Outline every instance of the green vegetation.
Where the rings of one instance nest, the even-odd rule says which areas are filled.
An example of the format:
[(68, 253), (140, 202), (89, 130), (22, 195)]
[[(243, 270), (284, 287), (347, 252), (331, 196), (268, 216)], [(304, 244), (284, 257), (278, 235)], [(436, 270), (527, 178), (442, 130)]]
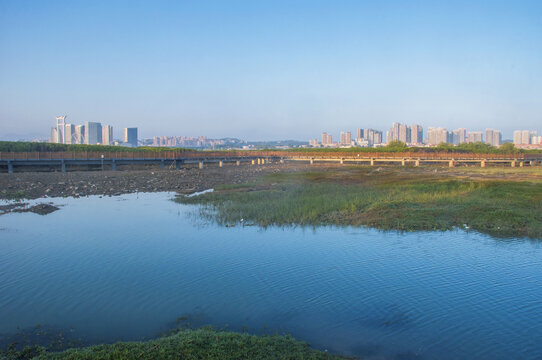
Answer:
[(64, 151), (73, 152), (138, 152), (145, 151), (149, 152), (174, 151), (186, 151), (186, 149), (179, 148), (157, 147), (140, 147), (134, 148), (119, 146), (94, 145), (64, 144), (31, 142), (22, 142), (0, 141), (0, 152), (66, 152)]
[(44, 348), (36, 346), (26, 348), (21, 351), (12, 350), (5, 353), (4, 359), (24, 359), (87, 360), (109, 360), (120, 359), (124, 360), (135, 359), (141, 360), (182, 359), (298, 359), (340, 359), (340, 357), (312, 349), (307, 344), (297, 341), (290, 336), (269, 335), (263, 336), (258, 336), (241, 333), (218, 331), (206, 328), (195, 330), (181, 330), (169, 336), (143, 342), (120, 342), (113, 344), (105, 344), (66, 350), (62, 352), (47, 352)]
[(542, 239), (542, 170), (529, 168), (518, 177), (514, 169), (471, 169), (442, 170), (436, 174), (432, 168), (359, 168), (333, 168), (327, 171), (299, 173), (284, 173), (269, 175), (252, 184), (218, 187), (215, 192), (193, 197), (178, 197), (175, 201), (188, 204), (202, 204), (201, 213), (224, 225), (232, 225), (244, 219), (244, 223), (255, 223), (262, 226), (275, 225), (364, 225), (386, 230), (390, 229), (407, 231), (424, 230), (447, 230), (456, 227), (470, 228), (497, 236), (525, 236)]

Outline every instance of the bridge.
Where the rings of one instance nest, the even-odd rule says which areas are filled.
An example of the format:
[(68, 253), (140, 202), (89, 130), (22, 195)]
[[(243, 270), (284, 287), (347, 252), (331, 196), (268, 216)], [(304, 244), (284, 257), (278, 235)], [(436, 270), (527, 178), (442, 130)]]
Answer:
[(12, 174), (15, 170), (32, 169), (39, 169), (58, 170), (65, 172), (70, 168), (78, 166), (85, 166), (96, 169), (107, 169), (116, 170), (118, 165), (158, 165), (162, 168), (173, 168), (178, 169), (189, 166), (202, 168), (207, 165), (212, 164), (222, 167), (227, 164), (238, 166), (243, 164), (260, 165), (268, 163), (302, 162), (310, 164), (336, 162), (343, 164), (362, 164), (374, 166), (380, 164), (389, 164), (417, 166), (431, 164), (436, 164), (452, 167), (460, 165), (474, 165), (483, 167), (494, 165), (517, 167), (542, 165), (542, 154), (482, 154), (466, 153), (410, 152), (393, 153), (389, 152), (321, 151), (248, 151), (142, 151), (120, 152), (24, 152), (18, 153), (4, 152), (0, 153), (0, 168)]

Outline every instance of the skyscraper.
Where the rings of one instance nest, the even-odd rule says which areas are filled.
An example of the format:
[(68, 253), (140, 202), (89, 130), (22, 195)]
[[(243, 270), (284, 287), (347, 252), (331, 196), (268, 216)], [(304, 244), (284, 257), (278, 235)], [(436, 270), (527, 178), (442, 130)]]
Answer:
[(75, 126), (72, 124), (65, 124), (64, 139), (64, 143), (67, 144), (74, 144), (74, 135)]
[(327, 133), (325, 132), (323, 132), (321, 138), (321, 142), (324, 147), (327, 143)]
[(357, 133), (356, 140), (358, 141), (364, 138), (364, 130), (360, 128), (357, 129)]
[(446, 128), (438, 127), (440, 128), (429, 127), (428, 130), (428, 144), (431, 145), (438, 145), (442, 143), (448, 143), (450, 139), (450, 137)]
[(56, 143), (65, 143), (65, 139), (64, 135), (65, 129), (65, 118), (68, 116), (57, 116), (56, 119), (56, 123), (57, 135), (56, 139), (57, 139)]
[(109, 125), (106, 125), (102, 127), (102, 144), (105, 145), (111, 145), (113, 141), (113, 127)]
[(410, 128), (411, 138), (410, 143), (414, 145), (419, 145), (423, 144), (423, 128), (421, 125), (413, 124)]
[(467, 138), (467, 142), (471, 143), (482, 142), (483, 136), (481, 131), (469, 131), (468, 134)]
[(138, 132), (137, 128), (125, 128), (124, 131), (124, 143), (129, 144), (133, 147), (137, 147), (138, 145)]
[(90, 145), (101, 144), (102, 140), (102, 128), (101, 123), (95, 122), (86, 122), (85, 125), (85, 143)]
[(74, 137), (74, 143), (77, 144), (84, 144), (86, 143), (85, 138), (85, 126), (83, 125), (77, 125), (75, 126)]

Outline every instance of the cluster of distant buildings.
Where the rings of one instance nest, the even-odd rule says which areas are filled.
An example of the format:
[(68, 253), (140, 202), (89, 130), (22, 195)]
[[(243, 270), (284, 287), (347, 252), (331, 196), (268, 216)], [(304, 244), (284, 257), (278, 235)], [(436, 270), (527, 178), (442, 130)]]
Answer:
[(51, 136), (50, 143), (71, 144), (108, 145), (115, 145), (133, 147), (138, 147), (138, 128), (124, 128), (124, 141), (113, 140), (113, 127), (109, 125), (103, 125), (98, 122), (86, 122), (82, 125), (77, 125), (66, 123), (66, 116), (56, 116), (56, 126), (51, 128)]
[[(386, 140), (384, 141), (382, 132), (374, 129), (357, 129), (356, 138), (352, 138), (351, 131), (341, 132), (338, 142), (334, 142), (331, 134), (323, 131), (320, 143), (316, 138), (309, 141), (309, 146), (314, 147), (350, 147), (354, 146), (365, 147), (378, 147), (388, 144), (393, 141), (400, 141), (409, 146), (436, 146), (442, 143), (456, 145), (464, 143), (469, 143), (484, 142), (490, 145), (498, 147), (503, 144), (502, 131), (489, 128), (485, 130), (485, 134), (480, 131), (467, 131), (464, 127), (450, 131), (442, 127), (429, 127), (427, 130), (427, 137), (424, 138), (423, 126), (416, 124), (410, 125), (398, 123), (393, 123), (391, 128), (386, 133)], [(542, 148), (542, 136), (538, 136), (537, 131), (527, 130), (515, 130), (514, 135), (513, 144), (520, 148)]]
[(155, 136), (151, 144), (149, 145), (160, 147), (162, 146), (171, 147), (202, 148), (213, 148), (217, 146), (221, 146), (226, 144), (226, 140), (222, 139), (209, 139), (205, 136), (192, 137), (180, 136)]

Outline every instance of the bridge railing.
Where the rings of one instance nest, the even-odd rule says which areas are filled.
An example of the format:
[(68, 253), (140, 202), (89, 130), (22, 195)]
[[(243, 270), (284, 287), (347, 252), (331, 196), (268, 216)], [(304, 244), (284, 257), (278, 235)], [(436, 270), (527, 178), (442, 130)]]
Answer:
[(526, 159), (540, 159), (542, 155), (522, 154), (486, 154), (464, 153), (445, 153), (403, 152), (399, 153), (383, 152), (347, 152), (319, 151), (315, 152), (307, 151), (298, 152), (278, 151), (267, 151), (239, 150), (237, 151), (168, 151), (154, 152), (150, 151), (86, 152), (0, 152), (0, 160), (94, 160), (103, 158), (108, 159), (167, 159), (196, 158), (243, 158), (266, 157), (297, 158), (322, 158), (337, 159), (341, 158), (352, 159), (382, 158), (436, 160), (480, 160), (485, 159), (489, 160)]

